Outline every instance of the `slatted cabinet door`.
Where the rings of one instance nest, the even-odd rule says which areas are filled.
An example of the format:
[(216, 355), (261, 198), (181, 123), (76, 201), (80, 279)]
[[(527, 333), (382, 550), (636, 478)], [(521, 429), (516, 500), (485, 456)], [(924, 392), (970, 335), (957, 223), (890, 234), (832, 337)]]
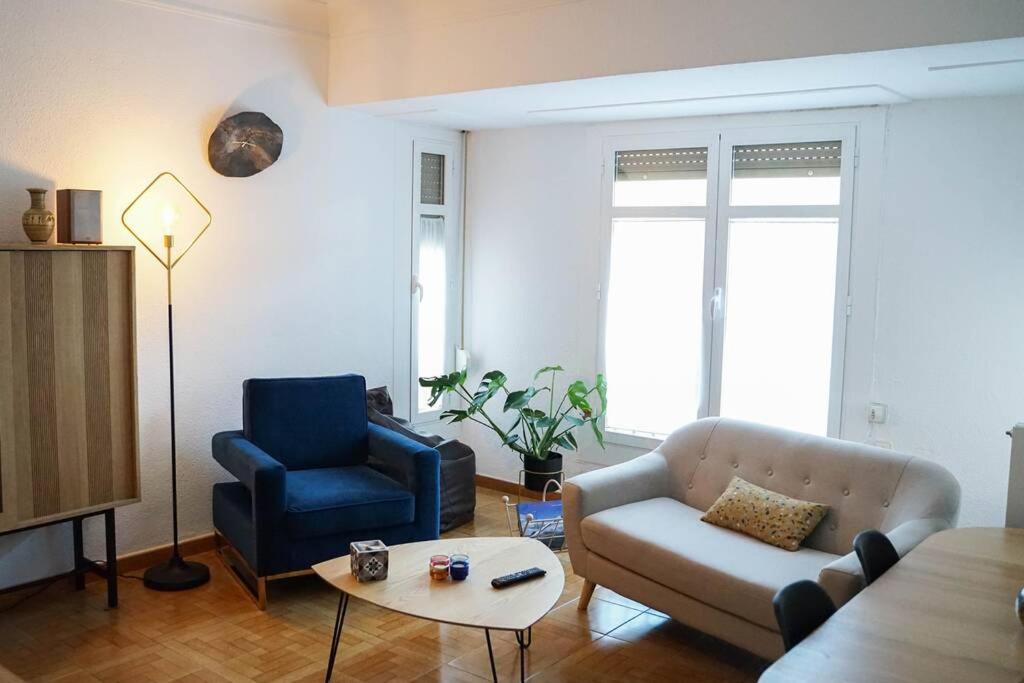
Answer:
[[(0, 251), (0, 531), (17, 526), (18, 520), (16, 503), (17, 483), (15, 464), (17, 439), (16, 417), (15, 408), (20, 397), (15, 394), (14, 362), (16, 338), (12, 323), (13, 316), (12, 302), (18, 295), (13, 291), (12, 270), (12, 253)], [(23, 346), (23, 338), (18, 337), (18, 342)]]
[(139, 499), (135, 359), (133, 250), (129, 248), (52, 246), (36, 247), (20, 245), (0, 248), (0, 531), (132, 502)]

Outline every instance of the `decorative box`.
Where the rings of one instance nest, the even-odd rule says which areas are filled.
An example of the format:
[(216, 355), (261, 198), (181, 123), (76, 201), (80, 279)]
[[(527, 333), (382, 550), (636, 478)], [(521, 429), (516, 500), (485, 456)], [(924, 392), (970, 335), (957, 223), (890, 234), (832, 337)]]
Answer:
[(350, 552), (351, 574), (360, 582), (378, 581), (386, 579), (388, 574), (388, 548), (381, 540), (372, 540), (361, 542), (354, 542), (350, 544)]
[(70, 244), (74, 243), (95, 244), (102, 244), (102, 233), (101, 212), (102, 192), (95, 190), (61, 189), (56, 191), (57, 201), (57, 242)]

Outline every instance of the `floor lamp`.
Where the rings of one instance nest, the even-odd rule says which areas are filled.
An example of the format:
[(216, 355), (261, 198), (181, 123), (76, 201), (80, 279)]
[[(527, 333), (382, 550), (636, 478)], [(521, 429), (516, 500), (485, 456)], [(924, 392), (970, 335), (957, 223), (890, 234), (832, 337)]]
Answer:
[[(167, 272), (167, 306), (170, 402), (170, 441), (173, 535), (173, 551), (168, 561), (149, 568), (144, 574), (144, 583), (148, 588), (164, 591), (186, 590), (206, 583), (209, 579), (209, 568), (202, 563), (183, 560), (179, 548), (174, 369), (172, 274), (174, 268), (204, 233), (212, 222), (211, 214), (192, 192), (172, 173), (162, 172), (130, 203), (122, 215), (122, 224), (144, 248), (164, 266)], [(176, 235), (194, 235), (185, 248), (175, 255)], [(154, 239), (158, 234), (161, 240)]]

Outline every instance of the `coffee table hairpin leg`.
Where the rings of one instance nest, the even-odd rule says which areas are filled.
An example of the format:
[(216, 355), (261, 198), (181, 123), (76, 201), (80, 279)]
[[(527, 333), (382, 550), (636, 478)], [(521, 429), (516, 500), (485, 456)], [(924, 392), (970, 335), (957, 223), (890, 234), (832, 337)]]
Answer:
[(340, 594), (330, 653), (325, 678), (325, 683), (329, 683), (331, 679), (335, 661), (348, 604), (348, 594), (342, 591)]
[[(349, 599), (348, 594), (342, 591), (340, 594), (328, 663), (325, 676), (325, 683), (330, 683), (339, 645)], [(520, 679), (521, 683), (525, 682), (525, 652), (532, 644), (532, 626), (524, 631), (515, 631), (516, 640), (519, 647), (520, 661)], [(494, 656), (489, 629), (485, 629), (485, 633), (493, 682), (498, 682)]]
[[(519, 646), (520, 664), (520, 679), (521, 683), (525, 683), (525, 651), (532, 643), (532, 626), (525, 631), (515, 631), (516, 642)], [(493, 683), (498, 683), (497, 673), (489, 629), (485, 629), (485, 635), (487, 643), (490, 664)]]

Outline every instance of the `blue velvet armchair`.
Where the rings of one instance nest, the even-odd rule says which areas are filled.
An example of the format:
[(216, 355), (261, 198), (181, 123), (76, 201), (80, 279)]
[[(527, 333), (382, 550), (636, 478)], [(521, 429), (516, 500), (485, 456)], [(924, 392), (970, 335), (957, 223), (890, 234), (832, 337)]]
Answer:
[(213, 521), (222, 555), (262, 609), (266, 604), (266, 579), (309, 569), (314, 564), (347, 553), (351, 541), (380, 539), (389, 545), (437, 538), (439, 534), (439, 452), (367, 421), (365, 379), (357, 374), (334, 377), (286, 379), (250, 379), (243, 384), (243, 430), (217, 433), (212, 440), (213, 458), (238, 480), (213, 485)]

